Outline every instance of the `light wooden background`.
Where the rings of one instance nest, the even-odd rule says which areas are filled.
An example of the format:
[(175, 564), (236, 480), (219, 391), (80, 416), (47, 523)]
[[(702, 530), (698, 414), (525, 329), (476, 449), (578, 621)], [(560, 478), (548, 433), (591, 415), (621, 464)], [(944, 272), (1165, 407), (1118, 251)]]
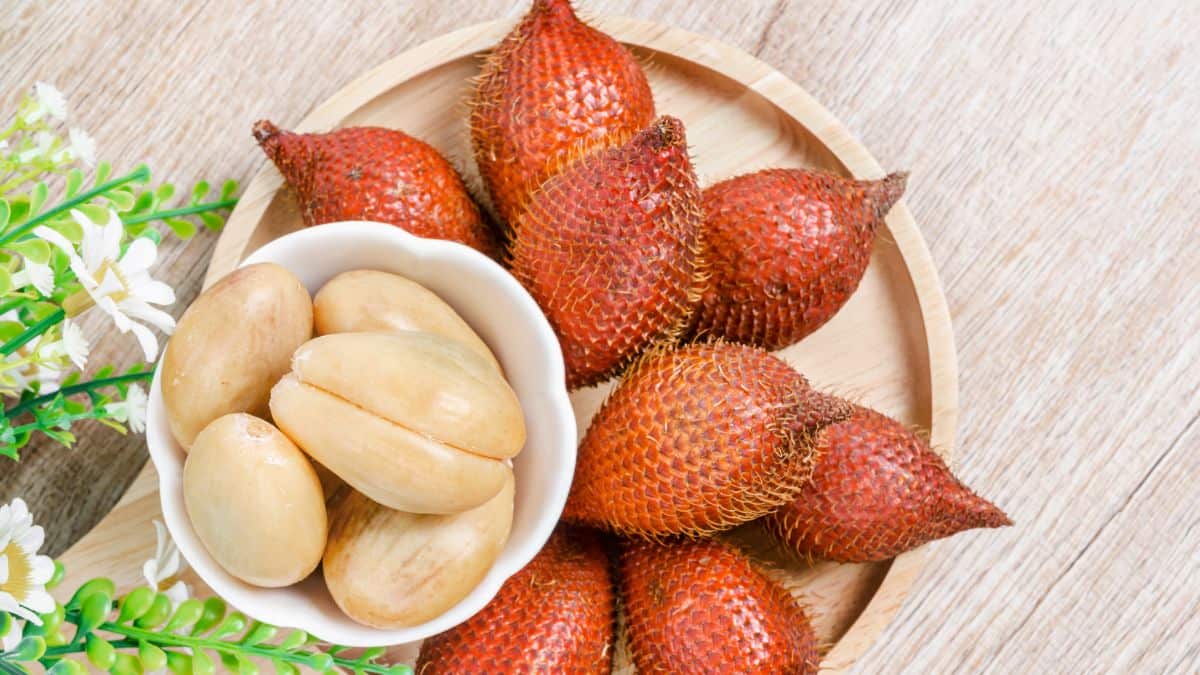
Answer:
[[(964, 535), (932, 547), (929, 562), (904, 609), (859, 664), (860, 672), (1196, 672), (1200, 666), (1200, 330), (1200, 3), (1183, 0), (1138, 3), (1061, 1), (737, 2), (590, 0), (587, 10), (663, 21), (731, 42), (769, 62), (807, 88), (852, 130), (886, 167), (912, 170), (908, 202), (940, 268), (956, 329), (961, 375), (960, 475), (1007, 509), (1018, 525), (1006, 531)], [(523, 13), (526, 3), (501, 0), (343, 3), (293, 2), (20, 2), (0, 1), (0, 101), (7, 107), (38, 78), (57, 83), (73, 103), (72, 121), (94, 133), (103, 155), (123, 168), (145, 159), (160, 177), (186, 183), (199, 178), (248, 178), (264, 162), (248, 131), (260, 116), (291, 125), (361, 71), (429, 38), (470, 23)], [(141, 442), (94, 429), (75, 450), (31, 447), (21, 465), (0, 464), (0, 502), (23, 495), (48, 529), (49, 549), (61, 552), (103, 515), (146, 460)], [(180, 290), (178, 313), (197, 290), (213, 240), (167, 246), (159, 272)], [(134, 352), (132, 341), (112, 338), (102, 344), (93, 363)]]

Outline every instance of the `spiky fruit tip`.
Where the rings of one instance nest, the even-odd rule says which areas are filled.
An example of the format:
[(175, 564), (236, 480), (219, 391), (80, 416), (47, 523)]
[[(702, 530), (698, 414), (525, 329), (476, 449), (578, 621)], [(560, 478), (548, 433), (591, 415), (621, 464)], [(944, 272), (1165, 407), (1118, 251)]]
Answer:
[(1013, 524), (1004, 512), (957, 481), (943, 461), (920, 436), (901, 423), (875, 411), (859, 407), (851, 418), (825, 428), (818, 439), (823, 449), (811, 482), (790, 502), (763, 520), (764, 527), (784, 546), (804, 558), (821, 558), (844, 562), (864, 562), (886, 560), (931, 541), (974, 528), (995, 528)]

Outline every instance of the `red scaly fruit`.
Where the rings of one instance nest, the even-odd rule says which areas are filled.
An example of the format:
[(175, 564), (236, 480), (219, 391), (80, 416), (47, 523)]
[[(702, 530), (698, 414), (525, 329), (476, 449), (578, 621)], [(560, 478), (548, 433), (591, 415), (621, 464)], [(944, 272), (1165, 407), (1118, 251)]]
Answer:
[(617, 144), (648, 125), (654, 116), (652, 95), (645, 76), (635, 57), (614, 39), (578, 20), (568, 0), (534, 0), (531, 10), (486, 60), (470, 105), (470, 125), (477, 164), (499, 215), (510, 225), (516, 220), (533, 189), (544, 181), (556, 167), (586, 148)]
[(633, 661), (639, 673), (726, 673), (785, 674), (816, 673), (819, 665), (816, 637), (804, 609), (783, 588), (761, 574), (745, 556), (727, 544), (714, 540), (693, 540), (662, 543), (629, 540), (622, 548), (619, 566), (620, 586)]
[(768, 531), (786, 547), (804, 557), (849, 562), (883, 561), (931, 541), (973, 528), (1009, 526), (1012, 522), (1002, 511), (967, 488), (953, 476), (942, 459), (921, 438), (899, 422), (873, 410), (858, 407), (852, 417), (822, 430), (819, 439), (822, 451), (811, 482), (790, 503), (763, 520)]
[(471, 673), (611, 673), (615, 614), (615, 592), (607, 555), (597, 533), (560, 524), (535, 559), (506, 582), (497, 595), (482, 611), (458, 626), (423, 642), (415, 671), (420, 675)]
[(828, 173), (794, 169), (770, 169), (729, 179), (707, 188), (703, 194), (705, 255), (710, 279), (695, 314), (695, 333), (777, 350), (797, 341), (824, 325), (846, 302), (858, 287), (867, 267), (876, 232), (888, 211), (904, 192), (907, 173), (895, 173), (876, 181), (856, 181)]
[(824, 427), (849, 415), (851, 405), (813, 390), (805, 378), (781, 360), (760, 349), (728, 343), (709, 343), (653, 352), (634, 366), (598, 411), (579, 448), (576, 474), (563, 518), (629, 535), (656, 537), (679, 534), (702, 535), (726, 529), (767, 514), (790, 501), (809, 480), (817, 458), (813, 439)]
[(558, 335), (566, 363), (568, 387), (575, 388), (595, 384), (615, 375), (649, 345), (677, 335), (698, 292), (700, 210), (699, 191), (688, 155), (683, 124), (673, 117), (662, 117), (621, 146), (595, 152), (570, 164), (539, 187), (516, 224), (511, 249), (511, 270), (540, 305)]
[(497, 238), (484, 219), (454, 167), (431, 146), (400, 131), (376, 127), (352, 127), (321, 134), (303, 134), (282, 130), (269, 121), (258, 121), (252, 130), (255, 138), (295, 192), (305, 226), (348, 220), (368, 220), (390, 223), (421, 237), (452, 240), (465, 244), (495, 258), (499, 253)]

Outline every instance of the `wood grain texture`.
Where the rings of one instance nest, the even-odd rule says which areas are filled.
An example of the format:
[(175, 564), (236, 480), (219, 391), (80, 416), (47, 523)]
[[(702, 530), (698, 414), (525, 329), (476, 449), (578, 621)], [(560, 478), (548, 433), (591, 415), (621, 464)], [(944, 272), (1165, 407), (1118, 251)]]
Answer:
[[(1195, 671), (1200, 664), (1199, 558), (1200, 402), (1200, 272), (1196, 268), (1200, 89), (1199, 6), (1194, 3), (1047, 2), (861, 3), (823, 1), (714, 3), (595, 0), (586, 7), (602, 14), (625, 14), (672, 24), (740, 46), (795, 79), (845, 123), (884, 165), (914, 171), (907, 200), (939, 266), (955, 323), (961, 374), (960, 475), (1009, 510), (1018, 526), (1002, 533), (968, 534), (931, 547), (928, 563), (898, 617), (856, 666), (860, 672)], [(472, 23), (524, 12), (523, 2), (446, 0), (436, 3), (72, 3), (7, 2), (0, 9), (0, 95), (6, 105), (37, 78), (56, 82), (75, 104), (75, 122), (95, 133), (103, 154), (127, 166), (144, 159), (161, 175), (183, 183), (201, 177), (248, 177), (262, 163), (247, 130), (258, 116), (293, 122), (371, 65), (438, 34)], [(96, 431), (75, 450), (29, 449), (23, 464), (0, 472), (0, 500), (24, 494), (60, 551), (104, 514), (145, 460), (141, 444)], [(163, 268), (185, 303), (198, 289), (212, 240), (167, 248)], [(128, 355), (131, 344), (109, 338), (100, 350)]]

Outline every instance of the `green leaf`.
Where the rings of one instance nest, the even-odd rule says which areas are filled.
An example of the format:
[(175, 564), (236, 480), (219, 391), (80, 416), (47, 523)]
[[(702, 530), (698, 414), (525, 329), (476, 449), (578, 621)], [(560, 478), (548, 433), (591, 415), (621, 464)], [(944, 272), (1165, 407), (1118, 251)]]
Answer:
[(301, 630), (294, 630), (283, 639), (280, 644), (280, 648), (286, 651), (291, 651), (296, 649), (305, 645), (308, 637), (307, 633)]
[(277, 629), (273, 626), (259, 622), (255, 622), (245, 636), (239, 643), (244, 646), (254, 646), (269, 640), (275, 636)]
[(144, 672), (141, 663), (136, 656), (126, 653), (118, 653), (114, 664), (109, 671), (114, 675), (140, 675)]
[(193, 627), (191, 633), (194, 636), (200, 635), (208, 631), (219, 623), (224, 616), (226, 611), (226, 605), (223, 600), (215, 596), (209, 598), (204, 601), (202, 614)]
[(11, 273), (6, 268), (0, 267), (0, 296), (8, 293), (13, 289)]
[(225, 181), (222, 185), (220, 192), (219, 201), (224, 201), (233, 197), (238, 190), (239, 186), (237, 181), (231, 179)]
[(162, 236), (160, 232), (154, 229), (151, 228), (147, 229), (139, 235), (153, 241), (156, 245), (161, 244)]
[(83, 599), (77, 624), (78, 628), (78, 635), (86, 635), (106, 620), (112, 609), (112, 603), (111, 596), (104, 592), (99, 591), (89, 595)]
[(132, 173), (137, 173), (138, 175), (134, 178), (132, 182), (140, 184), (144, 184), (150, 181), (152, 174), (149, 168), (146, 164), (139, 164)]
[(63, 659), (54, 664), (47, 672), (48, 675), (85, 675), (87, 671), (82, 664), (72, 660), (67, 659)]
[(157, 646), (145, 640), (140, 640), (138, 644), (138, 656), (144, 669), (154, 671), (159, 671), (166, 667), (167, 659), (166, 654)]
[(135, 621), (135, 625), (140, 628), (155, 628), (163, 624), (167, 619), (171, 611), (171, 600), (165, 595), (160, 593), (155, 595), (154, 599), (150, 607), (145, 614)]
[(182, 239), (188, 239), (194, 236), (197, 230), (197, 226), (191, 221), (180, 218), (168, 218), (165, 222), (175, 235)]
[(176, 609), (174, 614), (164, 628), (164, 632), (176, 632), (193, 624), (199, 620), (203, 613), (203, 605), (201, 601), (193, 598), (183, 601)]
[(156, 201), (160, 203), (168, 201), (172, 198), (175, 192), (175, 188), (173, 184), (167, 183), (162, 183), (155, 191)]
[(36, 263), (45, 265), (49, 263), (51, 255), (51, 249), (49, 243), (44, 240), (36, 238), (31, 238), (23, 241), (13, 242), (7, 246), (10, 250)]
[(10, 211), (10, 223), (18, 224), (26, 220), (29, 215), (29, 202), (27, 197), (22, 196), (15, 198), (9, 203)]
[(12, 651), (6, 654), (8, 659), (14, 661), (35, 661), (39, 659), (44, 655), (46, 648), (46, 644), (44, 640), (41, 636), (30, 636), (22, 639)]
[(155, 192), (146, 190), (139, 193), (133, 207), (130, 211), (129, 215), (142, 213), (150, 210), (155, 204)]
[(360, 661), (369, 663), (374, 661), (387, 652), (386, 649), (382, 647), (373, 647), (365, 650), (359, 660)]
[(217, 652), (223, 665), (229, 672), (237, 672), (239, 665), (238, 657), (233, 654), (225, 652)]
[(179, 652), (169, 650), (166, 651), (167, 659), (167, 668), (176, 675), (192, 675), (193, 671), (192, 665), (193, 661), (192, 657)]
[(94, 634), (88, 636), (86, 646), (86, 653), (90, 662), (98, 668), (103, 670), (107, 670), (112, 667), (116, 660), (116, 651), (110, 643), (104, 639)]
[(155, 599), (155, 590), (144, 586), (133, 590), (121, 600), (118, 618), (118, 623), (127, 623), (141, 617), (149, 610)]
[(198, 216), (204, 224), (206, 228), (212, 231), (219, 231), (223, 226), (225, 221), (220, 215), (210, 212), (202, 212), (198, 214)]
[(328, 653), (323, 653), (319, 652), (313, 654), (309, 661), (309, 666), (315, 670), (322, 672), (327, 671), (333, 667), (334, 663), (333, 657)]
[(128, 189), (123, 187), (110, 191), (104, 195), (117, 211), (121, 212), (130, 210), (135, 205), (135, 197)]
[(35, 214), (39, 213), (47, 198), (48, 194), (48, 188), (44, 182), (38, 182), (29, 194), (29, 214)]
[(243, 655), (238, 658), (238, 666), (237, 671), (239, 675), (258, 675), (259, 669), (257, 665), (247, 657)]
[(200, 649), (193, 649), (192, 654), (192, 671), (193, 675), (211, 675), (215, 672), (215, 667), (211, 658)]
[(239, 612), (235, 612), (228, 615), (214, 630), (210, 636), (214, 639), (218, 639), (225, 636), (241, 632), (246, 626), (246, 617)]
[(58, 630), (61, 626), (65, 617), (65, 611), (62, 606), (56, 603), (55, 609), (50, 612), (40, 615), (42, 623), (41, 630), (41, 634), (50, 634)]
[(111, 598), (115, 593), (115, 586), (111, 579), (103, 578), (95, 578), (85, 583), (79, 587), (65, 606), (66, 610), (72, 610), (79, 609), (86, 598), (96, 593), (103, 593), (106, 598)]
[(112, 168), (111, 163), (102, 160), (96, 168), (94, 184), (99, 185), (106, 182), (111, 173)]
[(4, 199), (0, 199), (0, 231), (4, 230), (8, 225), (10, 221), (11, 211), (8, 201)]
[(277, 659), (274, 662), (275, 670), (278, 675), (299, 675), (299, 670), (294, 666), (288, 662)]
[(210, 190), (210, 186), (207, 181), (201, 180), (195, 184), (192, 190), (192, 198), (191, 203), (194, 204), (200, 203)]
[(68, 172), (66, 180), (66, 198), (70, 198), (76, 195), (81, 187), (83, 182), (83, 173), (78, 169), (73, 169)]

